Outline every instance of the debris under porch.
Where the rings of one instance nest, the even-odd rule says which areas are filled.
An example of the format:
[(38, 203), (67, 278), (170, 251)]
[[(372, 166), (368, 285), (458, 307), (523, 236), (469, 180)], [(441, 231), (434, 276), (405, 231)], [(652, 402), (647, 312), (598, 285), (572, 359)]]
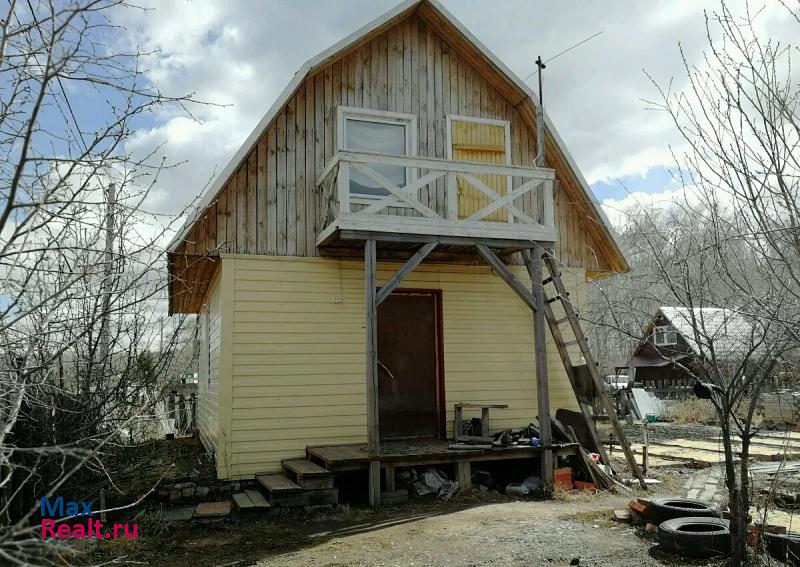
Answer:
[[(308, 460), (333, 473), (339, 478), (345, 476), (340, 473), (369, 470), (371, 462), (379, 461), (382, 472), (381, 492), (382, 502), (389, 503), (399, 497), (406, 498), (407, 494), (396, 486), (397, 470), (414, 467), (452, 466), (454, 481), (458, 483), (458, 490), (472, 489), (473, 477), (473, 462), (486, 464), (507, 461), (529, 461), (539, 463), (545, 451), (544, 447), (515, 445), (486, 448), (452, 448), (454, 443), (442, 440), (425, 439), (413, 440), (382, 441), (377, 455), (370, 457), (368, 445), (364, 443), (317, 446), (307, 446), (306, 453)], [(578, 445), (574, 443), (553, 444), (550, 450), (554, 457), (575, 457), (578, 453)], [(530, 469), (538, 470), (538, 464)]]

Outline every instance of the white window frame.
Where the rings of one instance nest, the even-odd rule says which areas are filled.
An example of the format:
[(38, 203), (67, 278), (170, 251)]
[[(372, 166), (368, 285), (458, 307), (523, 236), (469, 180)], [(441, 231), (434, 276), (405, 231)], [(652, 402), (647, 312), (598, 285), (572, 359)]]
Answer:
[[(672, 346), (677, 345), (677, 331), (671, 325), (664, 325), (660, 326), (656, 326), (653, 333), (655, 346)], [(666, 338), (662, 341), (658, 340), (661, 333)], [(670, 333), (674, 338), (671, 342), (669, 338)]]
[[(418, 140), (417, 127), (417, 115), (355, 107), (340, 106), (337, 109), (337, 148), (341, 151), (346, 151), (345, 143), (346, 121), (350, 119), (395, 125), (405, 125), (406, 143), (406, 156), (411, 157), (417, 156), (417, 144)], [(350, 193), (349, 198), (350, 203), (371, 204), (387, 197)], [(417, 169), (408, 167), (406, 174), (407, 184), (412, 182), (416, 179)], [(407, 203), (398, 203), (392, 206), (412, 208)]]
[[(452, 121), (465, 122), (469, 122), (496, 126), (500, 126), (504, 128), (504, 138), (506, 165), (512, 165), (512, 159), (510, 121), (501, 119), (496, 119), (453, 114), (448, 114), (446, 117), (446, 156), (449, 161), (453, 161), (453, 148), (452, 125)], [(513, 178), (507, 177), (507, 195), (513, 191)], [(512, 212), (508, 210), (508, 222), (513, 223), (514, 221)], [(457, 211), (457, 204), (455, 204), (456, 209)]]

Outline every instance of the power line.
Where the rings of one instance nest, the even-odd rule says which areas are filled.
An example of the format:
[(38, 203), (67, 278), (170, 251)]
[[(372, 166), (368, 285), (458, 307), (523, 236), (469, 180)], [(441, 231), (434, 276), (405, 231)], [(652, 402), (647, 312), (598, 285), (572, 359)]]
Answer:
[[(568, 52), (587, 42), (605, 32), (601, 30), (566, 49), (562, 51), (550, 58), (545, 61), (544, 60), (544, 64), (548, 63)], [(523, 81), (526, 81), (532, 77), (538, 72), (538, 68), (523, 79)]]

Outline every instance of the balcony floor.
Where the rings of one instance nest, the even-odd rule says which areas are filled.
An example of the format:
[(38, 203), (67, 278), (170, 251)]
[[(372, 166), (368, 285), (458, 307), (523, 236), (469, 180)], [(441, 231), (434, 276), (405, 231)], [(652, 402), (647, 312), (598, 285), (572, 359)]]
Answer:
[(528, 249), (535, 243), (548, 247), (555, 241), (555, 230), (549, 227), (499, 222), (468, 222), (460, 220), (419, 218), (414, 217), (379, 216), (361, 217), (354, 215), (344, 215), (335, 220), (320, 234), (317, 245), (322, 255), (330, 257), (357, 257), (363, 255), (363, 242), (368, 239), (376, 239), (379, 255), (384, 258), (404, 258), (424, 243), (435, 242), (441, 243), (429, 259), (462, 261), (473, 263), (475, 258), (474, 245), (480, 243), (497, 250), (499, 254), (506, 255)]

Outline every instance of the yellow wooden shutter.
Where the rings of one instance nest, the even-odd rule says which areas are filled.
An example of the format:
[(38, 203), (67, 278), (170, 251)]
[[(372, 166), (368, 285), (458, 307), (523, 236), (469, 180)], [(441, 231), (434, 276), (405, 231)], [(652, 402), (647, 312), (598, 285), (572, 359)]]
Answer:
[[(505, 127), (501, 125), (489, 124), (458, 120), (453, 120), (451, 124), (452, 134), (452, 154), (454, 160), (506, 165)], [(464, 219), (491, 203), (494, 200), (459, 177), (458, 182), (458, 217)], [(507, 193), (507, 177), (498, 175), (478, 175), (477, 177), (501, 197)], [(508, 222), (508, 213), (506, 209), (501, 209), (482, 218), (481, 220)]]

